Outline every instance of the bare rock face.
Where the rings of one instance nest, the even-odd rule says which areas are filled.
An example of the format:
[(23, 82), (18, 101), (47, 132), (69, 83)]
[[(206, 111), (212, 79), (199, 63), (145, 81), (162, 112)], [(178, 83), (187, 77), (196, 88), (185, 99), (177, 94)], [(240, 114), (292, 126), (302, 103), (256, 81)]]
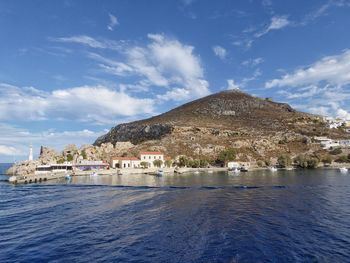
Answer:
[(171, 133), (173, 129), (172, 125), (164, 124), (157, 124), (145, 125), (137, 123), (132, 123), (128, 124), (121, 124), (111, 129), (107, 134), (100, 137), (95, 141), (94, 145), (100, 146), (101, 144), (109, 142), (113, 143), (122, 142), (130, 142), (136, 144), (149, 140), (159, 139), (166, 135)]
[(39, 162), (41, 164), (54, 164), (58, 162), (56, 161), (60, 158), (60, 154), (59, 154), (53, 149), (47, 148), (49, 147), (44, 147), (42, 146), (40, 151)]
[(17, 163), (6, 171), (7, 175), (26, 175), (33, 174), (35, 171), (36, 167), (39, 163), (39, 161), (24, 161)]

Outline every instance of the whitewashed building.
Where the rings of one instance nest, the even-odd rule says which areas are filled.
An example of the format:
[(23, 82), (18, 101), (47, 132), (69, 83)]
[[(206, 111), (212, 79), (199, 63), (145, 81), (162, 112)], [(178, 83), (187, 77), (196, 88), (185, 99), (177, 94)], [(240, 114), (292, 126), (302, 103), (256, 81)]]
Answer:
[(140, 168), (140, 161), (138, 158), (134, 157), (116, 157), (112, 158), (112, 164), (111, 162), (112, 168), (120, 168), (124, 169), (125, 168)]
[(162, 166), (160, 167), (164, 167), (164, 154), (160, 152), (140, 152), (140, 162), (147, 162), (149, 168), (153, 168), (155, 167), (153, 162), (156, 160), (161, 160), (162, 162)]
[(227, 167), (231, 169), (234, 168), (240, 168), (241, 167), (240, 163), (236, 162), (233, 162), (231, 161), (227, 163)]

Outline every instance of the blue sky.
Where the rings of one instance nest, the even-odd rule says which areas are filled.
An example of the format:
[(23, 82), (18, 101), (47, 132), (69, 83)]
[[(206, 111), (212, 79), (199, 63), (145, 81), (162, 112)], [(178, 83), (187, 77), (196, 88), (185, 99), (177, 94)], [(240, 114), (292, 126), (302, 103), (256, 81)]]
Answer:
[(77, 1), (2, 0), (0, 7), (0, 162), (25, 159), (28, 151), (28, 145), (32, 143), (36, 154), (42, 144), (61, 150), (68, 143), (82, 144), (91, 143), (100, 135), (116, 124), (156, 115), (196, 98), (227, 89), (238, 89), (262, 97), (271, 97), (276, 101), (286, 102), (303, 111), (350, 119), (350, 33), (350, 0), (310, 0), (306, 1), (258, 0), (232, 1), (228, 0), (126, 1)]

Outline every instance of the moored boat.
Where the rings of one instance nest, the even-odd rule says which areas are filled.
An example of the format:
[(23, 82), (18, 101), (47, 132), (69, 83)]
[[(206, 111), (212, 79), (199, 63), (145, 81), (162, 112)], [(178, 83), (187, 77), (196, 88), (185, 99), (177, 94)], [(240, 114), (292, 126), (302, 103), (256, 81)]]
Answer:
[(343, 167), (339, 168), (340, 172), (343, 173), (347, 173), (348, 171), (349, 170), (345, 167)]
[(272, 172), (276, 172), (277, 170), (277, 168), (272, 166), (273, 167), (269, 167), (269, 170)]

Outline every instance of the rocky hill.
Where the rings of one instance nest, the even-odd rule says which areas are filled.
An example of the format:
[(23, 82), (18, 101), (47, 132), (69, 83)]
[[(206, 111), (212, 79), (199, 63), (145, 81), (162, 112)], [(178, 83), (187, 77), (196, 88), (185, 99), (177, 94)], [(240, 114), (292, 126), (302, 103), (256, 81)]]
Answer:
[(322, 119), (318, 116), (296, 111), (287, 104), (274, 102), (268, 99), (261, 99), (239, 91), (224, 91), (188, 103), (163, 114), (144, 120), (118, 125), (96, 140), (94, 145), (99, 146), (106, 143), (129, 142), (136, 145), (133, 150), (150, 150), (154, 149), (161, 150), (173, 157), (180, 154), (184, 154), (195, 157), (206, 156), (215, 156), (222, 148), (233, 147), (239, 149), (242, 159), (259, 159), (269, 156), (273, 157), (286, 152), (294, 154), (311, 150), (310, 137), (315, 136), (341, 137), (345, 135), (340, 131), (328, 129)]

